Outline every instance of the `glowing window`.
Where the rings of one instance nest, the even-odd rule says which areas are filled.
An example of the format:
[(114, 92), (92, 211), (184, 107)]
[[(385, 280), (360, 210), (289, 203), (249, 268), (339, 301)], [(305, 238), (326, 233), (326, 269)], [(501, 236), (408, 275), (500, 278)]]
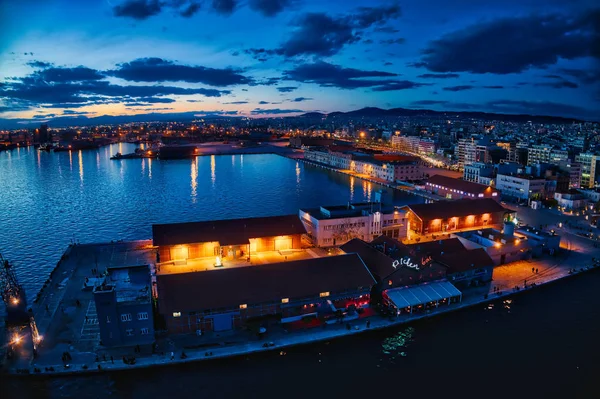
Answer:
[(247, 304), (242, 304), (238, 307), (241, 309), (246, 309), (247, 308)]
[(178, 318), (176, 317), (181, 317), (181, 312), (173, 312), (173, 317)]
[(330, 292), (322, 292), (321, 294), (320, 292), (320, 297), (328, 297), (330, 294)]
[(289, 303), (289, 298), (283, 298), (281, 301), (281, 303)]

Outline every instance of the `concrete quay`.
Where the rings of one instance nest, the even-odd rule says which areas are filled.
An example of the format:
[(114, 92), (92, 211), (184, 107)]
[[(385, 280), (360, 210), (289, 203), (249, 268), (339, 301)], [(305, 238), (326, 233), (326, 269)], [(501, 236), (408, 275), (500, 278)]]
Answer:
[(413, 187), (407, 185), (391, 183), (385, 180), (369, 176), (364, 174), (360, 174), (350, 170), (341, 169), (335, 168), (329, 165), (305, 159), (295, 154), (291, 156), (284, 154), (278, 154), (288, 158), (325, 169), (357, 178), (373, 183), (377, 184), (396, 190), (423, 197), (429, 200), (436, 201), (443, 200), (443, 197), (421, 190), (418, 190)]
[[(160, 366), (252, 354), (259, 352), (277, 350), (282, 351), (287, 347), (330, 340), (336, 338), (400, 325), (477, 305), (489, 306), (491, 302), (535, 289), (553, 282), (579, 275), (584, 278), (584, 272), (600, 269), (600, 265), (591, 255), (595, 254), (592, 241), (574, 243), (568, 240), (564, 251), (558, 256), (545, 256), (539, 259), (517, 262), (498, 267), (494, 270), (493, 281), (486, 286), (464, 290), (462, 302), (442, 307), (423, 313), (387, 318), (370, 311), (365, 313), (364, 317), (335, 324), (291, 331), (270, 331), (265, 339), (261, 340), (247, 332), (239, 331), (215, 335), (208, 334), (202, 337), (157, 335), (157, 350), (153, 354), (150, 348), (142, 348), (141, 353), (134, 353), (134, 348), (105, 348), (100, 346), (98, 322), (91, 291), (83, 288), (86, 278), (90, 284), (96, 272), (109, 266), (149, 263), (155, 261), (155, 251), (149, 247), (149, 241), (80, 245), (70, 246), (54, 273), (51, 281), (42, 291), (41, 299), (34, 307), (34, 312), (39, 321), (40, 330), (45, 337), (37, 358), (31, 361), (29, 368), (17, 370), (8, 368), (8, 372), (17, 375), (57, 375), (104, 372)], [(126, 364), (121, 360), (125, 356), (136, 356), (135, 365)], [(72, 358), (67, 365), (60, 359), (65, 351), (69, 352)], [(187, 357), (181, 357), (183, 351)]]

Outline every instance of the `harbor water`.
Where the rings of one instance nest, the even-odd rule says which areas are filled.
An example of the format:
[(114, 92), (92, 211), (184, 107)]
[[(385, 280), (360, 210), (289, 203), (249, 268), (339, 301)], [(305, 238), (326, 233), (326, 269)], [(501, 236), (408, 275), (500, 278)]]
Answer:
[[(71, 241), (87, 243), (151, 238), (151, 224), (157, 223), (183, 222), (290, 214), (297, 214), (299, 208), (374, 200), (375, 191), (386, 188), (373, 183), (272, 154), (204, 156), (193, 159), (164, 161), (152, 159), (109, 160), (116, 153), (131, 153), (136, 145), (120, 143), (95, 150), (56, 153), (37, 151), (32, 147), (0, 152), (0, 253), (13, 262), (30, 299), (34, 297)], [(383, 199), (399, 204), (421, 202), (422, 198), (388, 189)]]

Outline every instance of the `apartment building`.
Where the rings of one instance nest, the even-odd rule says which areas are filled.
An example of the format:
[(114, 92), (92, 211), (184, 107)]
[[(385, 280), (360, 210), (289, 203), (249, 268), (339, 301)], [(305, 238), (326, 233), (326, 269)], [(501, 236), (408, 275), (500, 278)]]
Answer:
[(527, 200), (529, 199), (536, 200), (545, 198), (545, 187), (546, 179), (535, 177), (530, 175), (516, 174), (498, 174), (496, 177), (496, 188), (501, 191), (503, 196), (523, 200)]
[(580, 164), (581, 169), (580, 180), (581, 187), (588, 188), (592, 188), (595, 186), (597, 165), (600, 160), (600, 156), (590, 153), (581, 153), (575, 157), (575, 162)]

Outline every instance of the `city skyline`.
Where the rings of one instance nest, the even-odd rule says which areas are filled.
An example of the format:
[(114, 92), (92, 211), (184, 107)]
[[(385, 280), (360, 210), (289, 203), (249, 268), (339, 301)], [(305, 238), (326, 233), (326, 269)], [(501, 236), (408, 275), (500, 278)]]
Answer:
[(395, 107), (561, 116), (595, 120), (600, 113), (599, 30), (600, 10), (587, 0), (564, 5), (557, 1), (510, 1), (499, 4), (466, 0), (454, 2), (450, 11), (444, 3), (434, 0), (417, 5), (386, 1), (326, 2), (283, 0), (217, 0), (201, 2), (190, 0), (117, 0), (75, 3), (57, 0), (45, 2), (31, 1), (0, 5), (5, 33), (0, 41), (0, 119), (47, 121), (57, 117), (88, 117), (158, 113), (236, 116), (291, 116), (314, 111), (326, 113), (370, 107), (391, 108)]

